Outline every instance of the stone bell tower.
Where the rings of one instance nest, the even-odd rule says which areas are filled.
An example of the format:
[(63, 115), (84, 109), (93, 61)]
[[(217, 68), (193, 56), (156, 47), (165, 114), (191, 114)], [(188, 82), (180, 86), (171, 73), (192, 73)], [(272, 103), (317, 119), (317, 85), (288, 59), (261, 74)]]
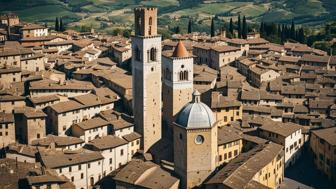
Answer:
[(182, 109), (184, 105), (191, 101), (193, 89), (193, 57), (187, 50), (182, 42), (180, 41), (175, 48), (172, 54), (164, 54), (162, 58), (163, 62), (163, 71), (162, 69), (163, 77), (163, 84), (162, 88), (163, 96), (163, 129), (165, 137), (172, 138), (172, 130), (173, 122), (175, 121), (177, 113)]
[(132, 37), (132, 63), (133, 85), (133, 108), (135, 124), (135, 130), (142, 135), (142, 149), (146, 152), (158, 141), (161, 139), (161, 36), (157, 34), (157, 8), (148, 8), (143, 7), (134, 9), (135, 19), (135, 36)]
[(215, 118), (211, 109), (205, 104), (200, 101), (200, 93), (196, 90), (193, 94), (193, 100), (185, 106), (183, 108), (179, 113), (173, 126), (174, 154), (174, 166), (175, 171), (179, 176), (181, 180), (181, 188), (186, 189), (197, 187), (215, 170), (217, 163), (218, 146), (217, 137), (217, 126), (215, 122)]

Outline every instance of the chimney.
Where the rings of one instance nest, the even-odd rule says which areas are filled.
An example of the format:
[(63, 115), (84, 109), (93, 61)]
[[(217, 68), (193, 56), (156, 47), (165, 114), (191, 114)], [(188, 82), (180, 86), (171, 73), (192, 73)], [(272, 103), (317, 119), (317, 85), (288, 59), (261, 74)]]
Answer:
[(16, 157), (15, 160), (16, 166), (17, 171), (18, 169), (18, 157)]
[(7, 29), (7, 40), (10, 40), (11, 37), (9, 36), (11, 35), (10, 32), (10, 26), (8, 24)]
[(222, 27), (220, 32), (220, 36), (224, 38), (226, 38), (226, 31), (224, 27)]

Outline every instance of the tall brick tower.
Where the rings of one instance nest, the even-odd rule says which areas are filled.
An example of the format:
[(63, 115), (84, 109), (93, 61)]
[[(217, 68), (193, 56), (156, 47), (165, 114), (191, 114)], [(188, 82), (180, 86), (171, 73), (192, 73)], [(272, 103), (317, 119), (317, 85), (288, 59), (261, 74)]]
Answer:
[(135, 17), (135, 36), (132, 37), (132, 62), (133, 84), (133, 108), (135, 123), (135, 130), (142, 135), (142, 149), (146, 152), (158, 141), (161, 139), (161, 36), (157, 34), (157, 8), (146, 8), (143, 7), (134, 9)]

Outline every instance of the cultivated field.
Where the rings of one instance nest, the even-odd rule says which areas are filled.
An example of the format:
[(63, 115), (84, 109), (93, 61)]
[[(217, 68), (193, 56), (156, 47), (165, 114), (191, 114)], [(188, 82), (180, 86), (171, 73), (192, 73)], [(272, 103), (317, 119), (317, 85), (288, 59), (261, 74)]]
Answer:
[(336, 0), (278, 0), (274, 1), (264, 0), (242, 0), (240, 1), (226, 0), (138, 0), (0, 0), (0, 13), (13, 12), (17, 13), (24, 21), (34, 21), (52, 24), (56, 17), (62, 17), (69, 26), (79, 29), (84, 27), (89, 28), (94, 28), (101, 31), (111, 31), (116, 28), (130, 28), (132, 24), (133, 14), (132, 9), (140, 5), (159, 7), (159, 22), (162, 29), (172, 28), (178, 25), (184, 30), (190, 16), (198, 23), (201, 24), (200, 29), (210, 23), (209, 19), (215, 15), (220, 20), (227, 22), (231, 17), (235, 20), (238, 14), (246, 16), (250, 22), (259, 22), (261, 21), (290, 23), (293, 18), (297, 24), (315, 25), (322, 24), (329, 20), (336, 20)]

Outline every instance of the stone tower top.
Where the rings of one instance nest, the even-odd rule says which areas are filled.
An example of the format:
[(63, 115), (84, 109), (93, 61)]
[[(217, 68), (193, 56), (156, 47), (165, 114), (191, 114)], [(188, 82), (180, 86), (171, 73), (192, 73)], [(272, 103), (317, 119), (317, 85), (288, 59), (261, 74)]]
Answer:
[(135, 35), (138, 36), (146, 37), (157, 36), (157, 8), (147, 7), (139, 7), (134, 9), (135, 19)]
[(183, 108), (179, 113), (176, 120), (176, 123), (181, 126), (190, 129), (211, 128), (213, 127), (216, 120), (212, 111), (207, 105), (201, 102), (200, 95), (201, 95), (196, 89), (193, 93), (193, 100), (185, 106)]
[(175, 48), (175, 49), (172, 56), (174, 57), (181, 58), (185, 58), (189, 57), (189, 54), (187, 50), (182, 42), (183, 41), (179, 41), (176, 47)]
[(192, 95), (193, 95), (193, 101), (191, 102), (196, 103), (200, 103), (201, 102), (200, 99), (200, 95), (201, 95), (199, 91), (197, 90), (195, 90)]

